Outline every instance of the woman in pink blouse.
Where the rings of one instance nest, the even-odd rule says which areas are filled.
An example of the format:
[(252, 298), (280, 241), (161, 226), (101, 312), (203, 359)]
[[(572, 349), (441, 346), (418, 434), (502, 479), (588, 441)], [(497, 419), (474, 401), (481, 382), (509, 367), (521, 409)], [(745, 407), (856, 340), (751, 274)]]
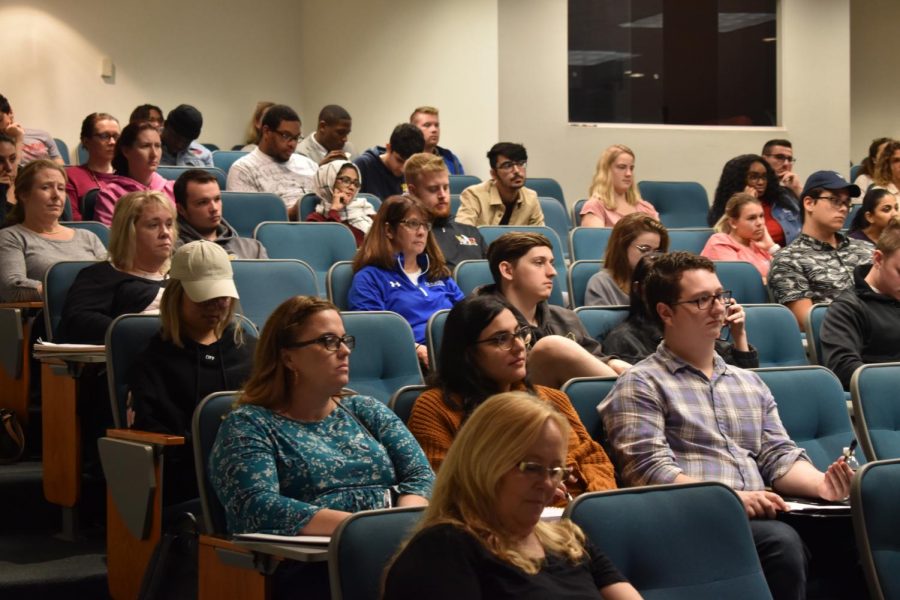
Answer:
[(642, 200), (634, 180), (634, 167), (635, 157), (633, 151), (624, 145), (615, 144), (609, 147), (602, 153), (598, 161), (590, 190), (590, 198), (583, 206), (581, 212), (581, 226), (590, 227), (612, 227), (625, 215), (637, 212), (645, 213), (659, 220), (659, 214), (650, 203)]
[(771, 251), (775, 245), (765, 225), (764, 209), (759, 199), (745, 192), (739, 192), (730, 197), (726, 205), (724, 213), (716, 225), (716, 233), (709, 239), (700, 255), (713, 260), (742, 261), (753, 264), (766, 282), (772, 256)]
[(116, 144), (121, 134), (119, 122), (109, 114), (96, 112), (87, 116), (82, 123), (80, 135), (81, 143), (88, 153), (88, 161), (84, 164), (67, 167), (67, 179), (66, 192), (72, 211), (72, 219), (78, 221), (82, 220), (82, 200), (89, 190), (96, 188), (103, 189), (116, 178), (112, 165)]
[(156, 172), (159, 165), (162, 152), (160, 135), (155, 125), (150, 122), (143, 122), (135, 124), (130, 124), (124, 128), (117, 144), (112, 162), (116, 175), (98, 195), (94, 218), (107, 225), (111, 224), (115, 203), (125, 194), (137, 191), (159, 191), (164, 193), (174, 205), (173, 181), (166, 180)]

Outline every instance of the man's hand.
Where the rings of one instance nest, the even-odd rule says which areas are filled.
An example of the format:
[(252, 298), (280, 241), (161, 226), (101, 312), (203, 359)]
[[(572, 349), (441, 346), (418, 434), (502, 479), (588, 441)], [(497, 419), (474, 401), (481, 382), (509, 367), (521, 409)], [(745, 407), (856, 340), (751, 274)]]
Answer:
[(2, 132), (6, 135), (12, 138), (15, 142), (17, 147), (23, 143), (24, 137), (24, 129), (18, 122), (13, 122), (5, 128)]
[(333, 150), (328, 153), (322, 160), (319, 164), (320, 166), (326, 164), (335, 160), (348, 160), (347, 155), (341, 150)]
[(798, 198), (802, 191), (802, 184), (799, 177), (795, 173), (788, 171), (781, 175), (780, 184), (783, 186), (791, 189)]
[(833, 463), (827, 469), (822, 480), (818, 486), (816, 491), (820, 498), (830, 501), (838, 501), (846, 499), (850, 493), (851, 482), (854, 475), (854, 471), (849, 466), (846, 462), (844, 457), (841, 457)]
[(737, 494), (744, 506), (746, 512), (749, 518), (775, 518), (777, 511), (788, 511), (789, 509), (786, 503), (778, 494), (768, 491), (736, 491)]
[(425, 367), (426, 369), (429, 368), (429, 365), (427, 347), (423, 344), (416, 344), (416, 353), (419, 360)]

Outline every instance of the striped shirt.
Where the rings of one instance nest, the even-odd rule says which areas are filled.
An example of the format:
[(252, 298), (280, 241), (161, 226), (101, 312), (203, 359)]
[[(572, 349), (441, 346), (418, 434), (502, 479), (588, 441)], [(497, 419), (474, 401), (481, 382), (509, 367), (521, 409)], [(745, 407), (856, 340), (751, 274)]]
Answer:
[(798, 459), (808, 460), (804, 451), (790, 439), (780, 420), (773, 396), (757, 374), (726, 364), (717, 353), (711, 378), (673, 354), (662, 342), (655, 353), (620, 376), (613, 390), (598, 407), (624, 481), (629, 485), (672, 483), (679, 473), (701, 480), (720, 482), (736, 490), (761, 490), (786, 473)]

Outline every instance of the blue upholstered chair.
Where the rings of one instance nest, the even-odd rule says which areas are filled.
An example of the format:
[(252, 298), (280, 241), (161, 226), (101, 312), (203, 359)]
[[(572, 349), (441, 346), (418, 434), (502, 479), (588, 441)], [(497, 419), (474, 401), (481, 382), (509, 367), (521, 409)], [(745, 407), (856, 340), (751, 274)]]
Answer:
[(566, 207), (564, 195), (560, 185), (554, 178), (526, 178), (525, 187), (536, 192), (539, 197), (544, 197), (553, 198), (559, 202), (565, 210)]
[(326, 277), (326, 290), (328, 299), (341, 310), (349, 310), (348, 294), (352, 284), (353, 272), (352, 261), (337, 261), (328, 270)]
[(408, 385), (397, 390), (392, 396), (389, 402), (389, 406), (394, 412), (404, 423), (408, 423), (410, 417), (416, 400), (421, 393), (428, 389), (428, 385)]
[(68, 292), (81, 270), (98, 263), (95, 261), (62, 261), (52, 265), (45, 274), (43, 284), (44, 321), (48, 341), (54, 341), (54, 333), (58, 328), (61, 320), (62, 312)]
[(672, 228), (668, 228), (669, 240), (669, 251), (686, 251), (695, 254), (700, 254), (709, 238), (713, 235), (714, 231), (709, 228), (696, 227), (694, 228), (682, 228), (678, 229)]
[(827, 313), (828, 303), (818, 303), (811, 307), (807, 317), (806, 328), (806, 336), (809, 356), (811, 364), (817, 364), (825, 366), (820, 334), (822, 324)]
[(75, 229), (82, 229), (90, 231), (98, 237), (105, 247), (109, 247), (110, 228), (101, 222), (89, 220), (84, 220), (82, 221), (77, 221), (61, 222), (61, 224)]
[(460, 194), (468, 187), (479, 184), (483, 181), (476, 176), (470, 175), (453, 175), (449, 175), (450, 193), (456, 195)]
[(603, 267), (603, 260), (579, 260), (570, 264), (568, 271), (568, 284), (570, 303), (573, 308), (577, 308), (585, 306), (585, 296), (587, 284), (593, 275), (597, 273)]
[[(220, 151), (222, 150), (212, 152), (213, 163), (215, 167), (223, 171), (227, 175), (233, 163), (239, 159), (249, 154), (249, 152), (243, 151)], [(222, 188), (224, 191), (225, 187), (223, 184)]]
[[(539, 197), (539, 201), (544, 215), (545, 224), (556, 232), (560, 240), (564, 240), (568, 239), (568, 235), (571, 228), (571, 224), (565, 207), (559, 203), (555, 198)], [(562, 248), (565, 258), (569, 259), (569, 248), (563, 244)]]
[(742, 304), (764, 304), (769, 302), (768, 292), (759, 271), (751, 263), (740, 261), (715, 261), (716, 273), (724, 289), (732, 290), (735, 300)]
[(627, 318), (629, 310), (629, 306), (623, 305), (621, 306), (584, 306), (575, 309), (575, 313), (579, 318), (591, 337), (602, 343), (606, 335), (616, 326), (621, 323)]
[(743, 304), (746, 315), (745, 325), (749, 342), (758, 350), (760, 367), (801, 366), (809, 364), (803, 345), (802, 338), (796, 320), (790, 310), (783, 305), (773, 304)]
[(617, 377), (581, 377), (571, 379), (562, 386), (561, 391), (567, 394), (583, 425), (594, 440), (605, 445), (606, 438), (601, 417), (597, 409), (598, 404), (605, 399), (617, 381)]
[(660, 222), (668, 228), (701, 227), (706, 227), (706, 219), (709, 208), (709, 200), (705, 189), (700, 183), (693, 182), (641, 181), (638, 185), (641, 196), (655, 207), (660, 216)]
[(606, 248), (613, 228), (576, 227), (570, 231), (569, 237), (570, 255), (573, 261), (588, 260), (603, 260)]
[(262, 222), (271, 221), (288, 221), (287, 210), (282, 199), (275, 194), (251, 192), (234, 192), (222, 191), (222, 216), (236, 231), (240, 237), (252, 237), (256, 227)]
[(244, 259), (232, 261), (234, 280), (239, 295), (242, 314), (261, 330), (269, 316), (284, 300), (297, 295), (318, 296), (319, 292), (316, 275), (310, 266), (302, 261), (293, 259)]
[(851, 485), (851, 509), (856, 542), (871, 598), (880, 600), (900, 598), (900, 513), (897, 509), (897, 499), (900, 495), (900, 460), (893, 459), (869, 463), (858, 471)]
[(429, 319), (426, 328), (426, 344), (430, 365), (437, 365), (441, 346), (444, 328), (450, 309), (443, 309), (434, 313)]
[(863, 452), (871, 460), (880, 460), (900, 458), (900, 403), (897, 398), (898, 383), (900, 383), (900, 363), (867, 364), (857, 369), (851, 378), (850, 389), (857, 431)]
[(157, 168), (157, 173), (164, 178), (170, 180), (175, 181), (183, 173), (188, 170), (195, 169), (199, 169), (206, 171), (215, 176), (221, 190), (225, 191), (227, 177), (226, 172), (219, 168), (215, 167), (200, 167), (180, 166), (162, 165)]

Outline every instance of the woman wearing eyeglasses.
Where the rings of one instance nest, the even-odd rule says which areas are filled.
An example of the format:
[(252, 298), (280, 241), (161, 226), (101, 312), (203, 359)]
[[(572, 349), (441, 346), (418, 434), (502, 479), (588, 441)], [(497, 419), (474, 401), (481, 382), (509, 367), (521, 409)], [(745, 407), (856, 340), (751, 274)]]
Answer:
[(390, 600), (489, 598), (494, 600), (602, 598), (609, 600), (637, 600), (641, 596), (598, 549), (585, 539), (584, 533), (569, 520), (541, 522), (542, 509), (556, 497), (559, 484), (569, 476), (567, 442), (571, 437), (571, 421), (548, 404), (524, 392), (509, 392), (492, 396), (475, 409), (450, 449), (437, 476), (432, 500), (416, 530), (387, 569), (383, 599)]
[[(650, 253), (639, 259), (632, 274), (633, 280), (630, 292), (630, 305), (628, 317), (608, 333), (603, 340), (604, 350), (634, 365), (654, 353), (662, 340), (663, 332), (648, 312), (656, 307), (648, 307), (644, 299), (642, 285), (648, 274), (653, 268), (653, 263), (661, 254)], [(745, 314), (743, 308), (730, 297), (730, 292), (724, 292), (720, 300), (726, 304), (725, 328), (730, 341), (718, 340), (715, 346), (716, 352), (728, 363), (743, 368), (759, 368), (758, 352), (749, 344), (745, 328)], [(698, 304), (698, 310), (709, 310), (714, 298), (710, 297)]]
[[(267, 320), (257, 347), (253, 371), (236, 408), (225, 419), (219, 431), (210, 458), (209, 478), (225, 510), (228, 533), (261, 532), (283, 535), (331, 535), (340, 522), (354, 512), (392, 506), (426, 505), (434, 476), (419, 446), (395, 414), (379, 400), (343, 392), (349, 380), (349, 357), (356, 341), (346, 333), (337, 307), (321, 298), (297, 296), (283, 302)], [(309, 568), (286, 562), (284, 571), (275, 573), (279, 589), (312, 598), (328, 598), (327, 569), (324, 563)]]
[(530, 327), (520, 327), (508, 302), (493, 295), (468, 297), (456, 305), (449, 313), (445, 326), (437, 366), (430, 379), (431, 387), (416, 400), (408, 425), (436, 471), (440, 468), (454, 439), (473, 411), (491, 395), (512, 390), (523, 390), (533, 394), (555, 407), (568, 421), (570, 428), (567, 440), (566, 466), (572, 468), (572, 475), (561, 481), (554, 501), (586, 492), (616, 488), (612, 464), (600, 445), (593, 440), (583, 426), (568, 397), (558, 390), (528, 383), (526, 367), (526, 348), (530, 340)]
[(634, 267), (643, 255), (654, 252), (667, 252), (669, 244), (668, 231), (655, 217), (642, 213), (632, 213), (619, 220), (613, 228), (605, 252), (603, 266), (588, 282), (585, 292), (584, 304), (588, 306), (628, 305)]
[(88, 161), (84, 164), (66, 167), (68, 182), (67, 180), (66, 192), (71, 207), (73, 220), (82, 220), (81, 206), (83, 197), (91, 189), (104, 189), (116, 178), (112, 165), (116, 144), (120, 135), (120, 124), (114, 117), (105, 113), (92, 113), (83, 120), (80, 135), (81, 143), (88, 154)]
[(763, 157), (751, 154), (734, 157), (725, 164), (715, 192), (714, 200), (707, 217), (707, 221), (710, 227), (714, 227), (722, 217), (729, 199), (736, 193), (745, 192), (757, 198), (763, 205), (766, 227), (774, 243), (778, 245), (771, 253), (792, 242), (799, 234), (801, 228), (799, 199), (795, 198), (790, 190), (781, 186), (774, 170)]
[(357, 197), (361, 184), (361, 175), (357, 165), (345, 160), (336, 160), (320, 166), (314, 180), (317, 195), (319, 200), (314, 211), (307, 216), (305, 220), (319, 222), (327, 221), (343, 223), (350, 229), (359, 247), (372, 225), (372, 216), (376, 214), (375, 209), (367, 199)]
[(450, 308), (465, 296), (450, 275), (442, 253), (431, 233), (431, 213), (418, 199), (406, 196), (391, 196), (384, 201), (375, 217), (371, 228), (353, 262), (354, 275), (348, 297), (349, 309), (368, 311), (384, 310), (397, 312), (407, 320), (412, 328), (419, 360), (427, 367), (427, 351), (425, 345), (425, 331), (428, 319), (437, 311)]
[(162, 145), (159, 131), (155, 125), (150, 122), (141, 122), (136, 124), (129, 124), (123, 130), (116, 144), (112, 163), (116, 176), (98, 194), (95, 210), (94, 219), (107, 225), (111, 223), (116, 202), (125, 194), (136, 191), (161, 191), (175, 204), (173, 187), (175, 182), (167, 180), (157, 173), (162, 153)]
[(590, 227), (612, 227), (626, 215), (638, 212), (660, 219), (658, 213), (652, 205), (641, 198), (634, 177), (635, 156), (631, 149), (624, 145), (616, 144), (605, 149), (597, 163), (590, 190), (590, 198), (583, 206), (581, 212), (581, 226)]
[(724, 213), (715, 227), (717, 232), (707, 241), (700, 255), (715, 260), (749, 262), (759, 271), (764, 284), (766, 282), (772, 257), (770, 250), (774, 247), (774, 243), (765, 225), (764, 209), (760, 200), (753, 195), (741, 192), (734, 195), (727, 202)]

